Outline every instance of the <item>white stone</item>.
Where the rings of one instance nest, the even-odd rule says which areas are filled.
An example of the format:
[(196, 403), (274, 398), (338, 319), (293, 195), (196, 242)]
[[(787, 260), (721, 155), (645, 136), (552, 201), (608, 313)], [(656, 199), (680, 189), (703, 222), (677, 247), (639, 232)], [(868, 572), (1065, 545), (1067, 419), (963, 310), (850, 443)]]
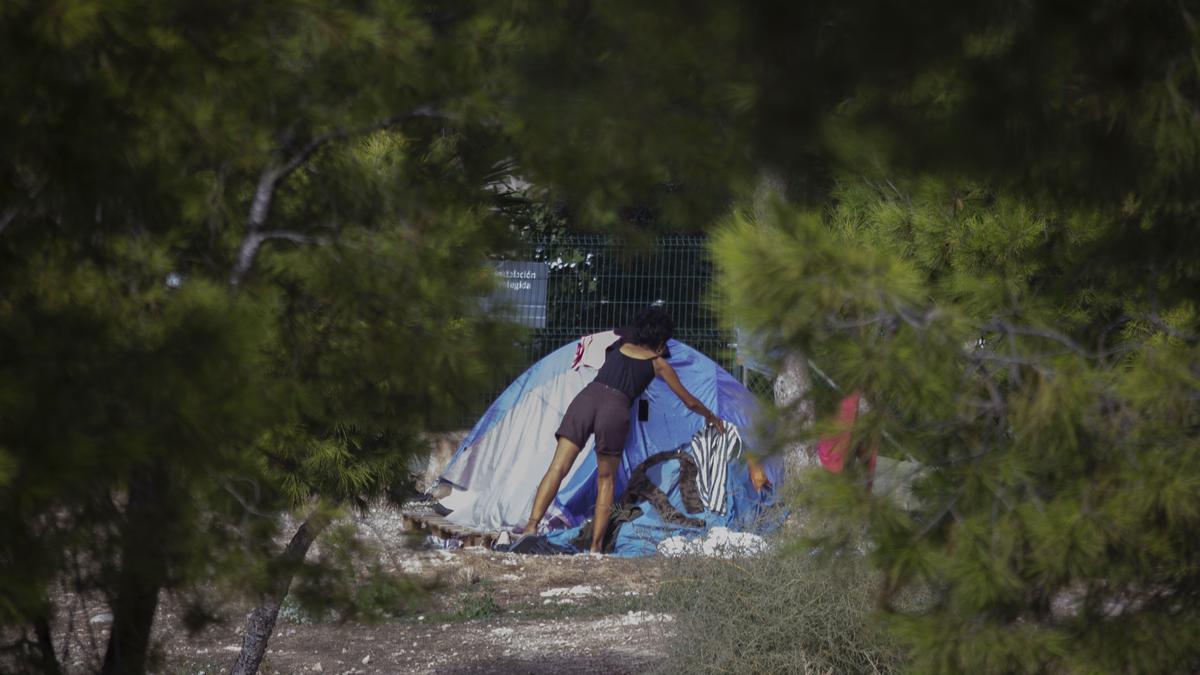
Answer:
[(577, 585), (572, 587), (551, 588), (540, 593), (540, 597), (547, 598), (572, 597), (582, 597), (595, 594), (599, 591), (599, 587), (584, 585)]
[(674, 617), (669, 614), (659, 614), (643, 611), (630, 611), (620, 619), (621, 626), (634, 626), (649, 623), (668, 623), (674, 621)]
[(688, 539), (681, 536), (671, 537), (659, 543), (657, 549), (662, 555), (674, 557), (689, 555), (702, 555), (708, 557), (732, 558), (760, 553), (768, 548), (767, 541), (757, 534), (742, 532), (735, 532), (723, 527), (714, 527), (701, 538)]

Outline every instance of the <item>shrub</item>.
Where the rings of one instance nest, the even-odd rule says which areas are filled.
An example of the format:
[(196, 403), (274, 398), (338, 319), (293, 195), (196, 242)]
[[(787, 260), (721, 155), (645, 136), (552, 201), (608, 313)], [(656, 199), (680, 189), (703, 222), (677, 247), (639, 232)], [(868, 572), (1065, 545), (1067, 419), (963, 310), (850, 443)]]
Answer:
[(662, 610), (674, 614), (676, 631), (668, 643), (668, 668), (671, 672), (704, 673), (896, 673), (902, 662), (903, 652), (871, 615), (879, 579), (860, 554), (847, 553), (822, 559), (812, 553), (783, 550), (748, 558), (725, 560), (690, 556), (673, 564), (665, 576), (658, 598)]

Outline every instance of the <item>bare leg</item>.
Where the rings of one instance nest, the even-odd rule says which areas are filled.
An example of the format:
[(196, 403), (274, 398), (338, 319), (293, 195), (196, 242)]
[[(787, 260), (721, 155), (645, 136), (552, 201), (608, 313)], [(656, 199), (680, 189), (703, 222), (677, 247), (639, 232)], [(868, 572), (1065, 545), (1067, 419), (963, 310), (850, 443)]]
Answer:
[(597, 454), (597, 495), (593, 523), (593, 534), (590, 552), (601, 553), (604, 539), (608, 526), (613, 499), (615, 474), (620, 464), (621, 457)]
[(554, 457), (537, 490), (529, 520), (525, 526), (524, 533), (533, 534), (557, 493), (562, 481), (570, 471), (581, 448), (570, 440), (560, 436)]

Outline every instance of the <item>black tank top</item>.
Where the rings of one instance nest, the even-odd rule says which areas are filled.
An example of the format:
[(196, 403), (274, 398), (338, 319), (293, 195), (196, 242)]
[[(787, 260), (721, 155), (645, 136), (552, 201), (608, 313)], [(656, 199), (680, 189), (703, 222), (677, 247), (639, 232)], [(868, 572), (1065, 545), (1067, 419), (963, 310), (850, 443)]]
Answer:
[(609, 347), (605, 361), (594, 381), (606, 385), (623, 393), (632, 401), (642, 394), (655, 377), (654, 359), (640, 359), (627, 356), (620, 351), (620, 346), (627, 341), (623, 337)]

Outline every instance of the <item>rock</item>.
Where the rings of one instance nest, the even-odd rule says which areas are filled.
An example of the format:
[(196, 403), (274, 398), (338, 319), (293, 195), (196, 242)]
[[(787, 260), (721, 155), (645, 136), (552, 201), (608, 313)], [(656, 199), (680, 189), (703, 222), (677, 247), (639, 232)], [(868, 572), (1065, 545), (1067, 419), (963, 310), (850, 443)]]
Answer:
[(647, 623), (669, 623), (675, 620), (673, 616), (669, 614), (659, 614), (643, 611), (631, 611), (621, 618), (620, 623), (623, 626), (635, 626)]
[(365, 655), (361, 661), (362, 664), (365, 665), (369, 664), (370, 660), (370, 655)]
[(711, 557), (730, 558), (761, 553), (768, 548), (766, 540), (756, 534), (743, 532), (734, 532), (722, 527), (713, 527), (702, 537), (691, 539), (680, 536), (671, 537), (660, 542), (657, 547), (660, 554), (670, 557), (697, 555)]
[(319, 662), (318, 662), (313, 665), (310, 669), (315, 672), (323, 672), (323, 668), (321, 663)]
[(481, 575), (477, 570), (470, 566), (464, 566), (455, 573), (459, 582), (465, 585), (474, 584), (481, 580)]
[(540, 593), (540, 596), (544, 598), (569, 597), (581, 597), (595, 594), (599, 591), (599, 587), (584, 585), (577, 585), (572, 587), (554, 588), (549, 589)]
[(113, 619), (113, 615), (109, 612), (105, 612), (96, 615), (90, 619), (89, 623), (94, 624), (111, 623)]

